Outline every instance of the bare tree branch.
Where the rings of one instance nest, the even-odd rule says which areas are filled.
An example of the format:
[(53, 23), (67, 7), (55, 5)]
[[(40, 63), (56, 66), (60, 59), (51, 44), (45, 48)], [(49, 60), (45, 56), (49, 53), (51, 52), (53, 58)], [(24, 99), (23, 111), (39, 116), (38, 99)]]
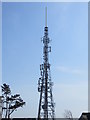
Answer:
[(65, 110), (64, 117), (69, 120), (73, 120), (73, 116), (71, 111), (69, 110)]

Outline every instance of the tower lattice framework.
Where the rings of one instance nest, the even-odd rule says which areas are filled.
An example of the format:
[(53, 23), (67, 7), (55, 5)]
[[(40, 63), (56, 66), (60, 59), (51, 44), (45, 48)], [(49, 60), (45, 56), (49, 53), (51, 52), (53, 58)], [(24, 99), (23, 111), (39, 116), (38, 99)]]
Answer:
[(43, 64), (40, 65), (40, 68), (41, 76), (38, 81), (38, 92), (40, 92), (39, 108), (38, 109), (38, 120), (40, 120), (40, 118), (46, 120), (46, 119), (48, 120), (50, 117), (50, 120), (54, 120), (55, 116), (55, 112), (54, 107), (55, 105), (53, 99), (52, 90), (53, 82), (51, 80), (50, 70), (49, 57), (49, 52), (51, 52), (51, 46), (49, 46), (50, 40), (48, 36), (48, 32), (47, 21), (47, 7), (46, 10), (46, 24), (44, 30), (44, 35), (42, 39), (43, 45)]

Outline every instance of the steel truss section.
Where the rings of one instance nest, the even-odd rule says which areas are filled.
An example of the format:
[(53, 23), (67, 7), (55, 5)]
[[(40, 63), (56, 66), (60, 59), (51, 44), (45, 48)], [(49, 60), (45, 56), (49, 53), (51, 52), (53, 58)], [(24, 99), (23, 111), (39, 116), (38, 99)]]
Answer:
[(55, 112), (54, 107), (55, 109), (55, 104), (53, 100), (52, 90), (53, 82), (51, 80), (50, 70), (49, 57), (49, 52), (51, 52), (51, 46), (49, 46), (50, 40), (48, 36), (48, 29), (47, 25), (44, 29), (44, 37), (42, 39), (44, 45), (43, 48), (43, 64), (40, 65), (40, 70), (41, 76), (38, 81), (38, 92), (40, 92), (39, 108), (38, 109), (38, 120), (42, 119), (43, 120), (47, 120), (51, 119), (49, 120), (54, 120), (55, 116)]

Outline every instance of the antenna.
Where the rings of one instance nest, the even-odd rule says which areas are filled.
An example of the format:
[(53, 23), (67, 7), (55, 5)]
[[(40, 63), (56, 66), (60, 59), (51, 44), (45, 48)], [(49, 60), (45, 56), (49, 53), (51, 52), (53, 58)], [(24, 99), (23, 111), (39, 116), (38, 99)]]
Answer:
[(50, 69), (49, 56), (49, 52), (51, 52), (51, 46), (49, 46), (50, 40), (48, 36), (48, 32), (47, 21), (47, 8), (46, 6), (45, 13), (45, 22), (44, 35), (42, 39), (43, 43), (43, 62), (40, 66), (40, 73), (41, 73), (40, 77), (38, 81), (38, 92), (40, 92), (39, 106), (38, 109), (38, 120), (55, 120), (55, 111), (54, 107), (55, 109), (55, 104), (53, 98), (52, 91), (52, 87), (53, 85), (51, 79)]
[(45, 15), (46, 15), (45, 18), (45, 25), (47, 28), (47, 8), (46, 6), (45, 11), (46, 12)]

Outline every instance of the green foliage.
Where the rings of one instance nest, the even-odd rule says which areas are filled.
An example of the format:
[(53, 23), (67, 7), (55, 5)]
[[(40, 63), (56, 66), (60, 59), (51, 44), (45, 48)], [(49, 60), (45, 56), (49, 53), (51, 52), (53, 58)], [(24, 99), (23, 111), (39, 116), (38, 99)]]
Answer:
[(4, 83), (2, 87), (1, 85), (2, 88), (2, 91), (4, 95), (9, 94), (11, 94), (11, 89), (10, 91), (9, 85), (8, 85)]
[(5, 118), (10, 118), (10, 115), (16, 110), (18, 109), (16, 108), (22, 107), (26, 104), (25, 103), (21, 97), (20, 98), (20, 94), (18, 94), (12, 95), (11, 92), (9, 85), (8, 85), (4, 83), (1, 87), (2, 87), (2, 92), (3, 102), (3, 106), (2, 110), (3, 108), (3, 113), (5, 113), (5, 117), (4, 115)]

